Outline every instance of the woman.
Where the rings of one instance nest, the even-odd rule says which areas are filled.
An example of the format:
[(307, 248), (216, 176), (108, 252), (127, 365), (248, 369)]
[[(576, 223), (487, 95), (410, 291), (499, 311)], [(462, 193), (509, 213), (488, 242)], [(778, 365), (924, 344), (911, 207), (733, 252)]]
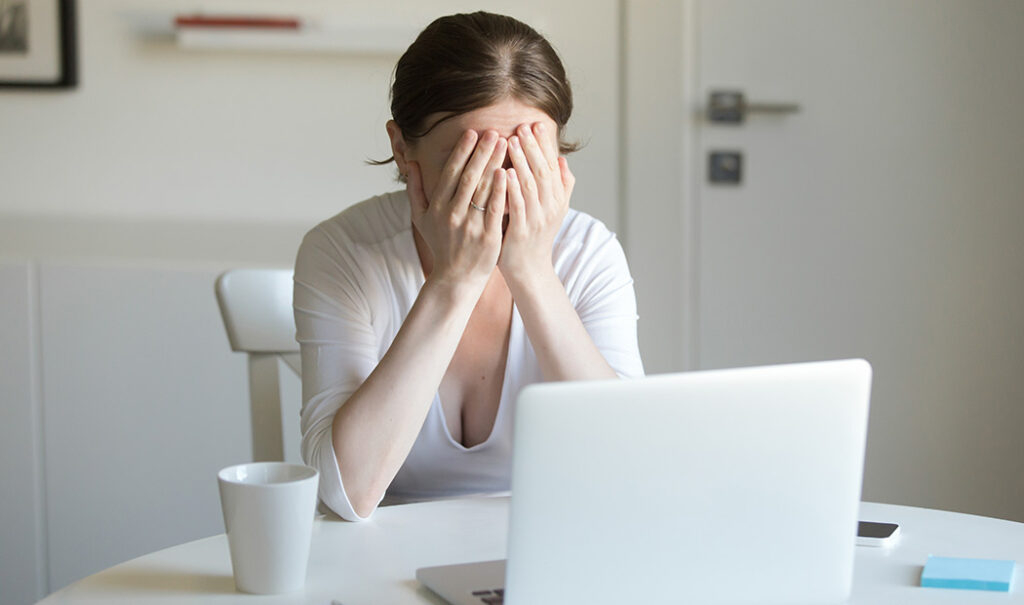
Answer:
[(404, 191), (384, 194), (351, 207), (307, 233), (296, 260), (294, 306), (303, 369), (302, 453), (306, 462), (320, 469), (320, 500), (346, 520), (365, 520), (386, 495), (395, 502), (507, 490), (510, 472), (512, 409), (520, 388), (532, 382), (643, 375), (636, 339), (636, 310), (632, 282), (620, 244), (599, 221), (568, 208), (574, 178), (560, 152), (573, 149), (560, 140), (572, 110), (571, 90), (556, 52), (537, 32), (510, 17), (481, 13), (443, 17), (427, 27), (399, 60), (392, 89), (392, 115), (386, 127)]

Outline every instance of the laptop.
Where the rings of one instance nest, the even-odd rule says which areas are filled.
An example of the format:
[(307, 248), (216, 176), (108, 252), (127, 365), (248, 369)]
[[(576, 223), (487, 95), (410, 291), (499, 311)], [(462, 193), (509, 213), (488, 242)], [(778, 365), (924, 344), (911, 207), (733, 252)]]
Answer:
[(851, 591), (871, 379), (871, 366), (862, 359), (647, 376), (641, 379), (537, 384), (522, 390), (516, 409), (507, 560), (419, 568), (417, 580), (453, 605), (481, 604), (536, 605), (547, 603), (673, 603), (786, 604), (843, 602)]

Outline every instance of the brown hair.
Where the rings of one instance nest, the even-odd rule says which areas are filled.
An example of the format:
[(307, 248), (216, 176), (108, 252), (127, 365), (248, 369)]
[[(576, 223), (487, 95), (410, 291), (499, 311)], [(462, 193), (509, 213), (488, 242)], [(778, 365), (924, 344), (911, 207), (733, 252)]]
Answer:
[[(424, 29), (401, 57), (396, 65), (390, 97), (392, 117), (406, 140), (411, 142), (427, 134), (438, 124), (454, 116), (491, 105), (507, 98), (513, 98), (543, 111), (557, 123), (560, 153), (575, 151), (580, 146), (562, 141), (562, 132), (571, 115), (573, 105), (571, 88), (559, 57), (547, 40), (531, 27), (511, 17), (484, 12), (457, 14), (438, 18)], [(433, 123), (427, 124), (427, 117), (437, 113), (448, 114)], [(383, 161), (370, 161), (378, 165), (392, 162), (393, 157)]]

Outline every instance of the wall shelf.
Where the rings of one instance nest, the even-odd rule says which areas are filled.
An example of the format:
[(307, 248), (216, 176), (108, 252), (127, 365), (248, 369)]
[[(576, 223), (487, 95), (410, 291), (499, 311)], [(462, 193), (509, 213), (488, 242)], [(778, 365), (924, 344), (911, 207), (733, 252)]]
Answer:
[(252, 30), (237, 28), (176, 28), (175, 39), (178, 46), (184, 49), (201, 50), (310, 52), (369, 55), (401, 55), (416, 35), (402, 30), (368, 29), (324, 29), (305, 27), (297, 30)]
[[(337, 18), (321, 18), (305, 15), (218, 14), (214, 15), (194, 14), (177, 14), (167, 11), (127, 12), (125, 16), (142, 37), (163, 42), (169, 41), (186, 50), (309, 53), (330, 53), (369, 56), (400, 56), (419, 33), (417, 29), (387, 25), (346, 23)], [(195, 24), (207, 18), (208, 24)]]

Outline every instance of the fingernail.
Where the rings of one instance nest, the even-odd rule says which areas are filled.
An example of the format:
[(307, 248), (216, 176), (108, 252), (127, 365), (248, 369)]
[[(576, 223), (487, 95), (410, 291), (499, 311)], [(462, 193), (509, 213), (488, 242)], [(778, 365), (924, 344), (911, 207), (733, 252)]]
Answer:
[(536, 122), (534, 129), (537, 134), (539, 134), (543, 133), (545, 128), (543, 123), (539, 122), (537, 124)]
[(487, 143), (491, 143), (493, 141), (497, 138), (497, 134), (494, 130), (489, 130), (484, 133), (483, 137), (483, 141)]
[(520, 144), (519, 137), (515, 136), (509, 138), (508, 142), (510, 146), (514, 149), (519, 150), (520, 148)]

